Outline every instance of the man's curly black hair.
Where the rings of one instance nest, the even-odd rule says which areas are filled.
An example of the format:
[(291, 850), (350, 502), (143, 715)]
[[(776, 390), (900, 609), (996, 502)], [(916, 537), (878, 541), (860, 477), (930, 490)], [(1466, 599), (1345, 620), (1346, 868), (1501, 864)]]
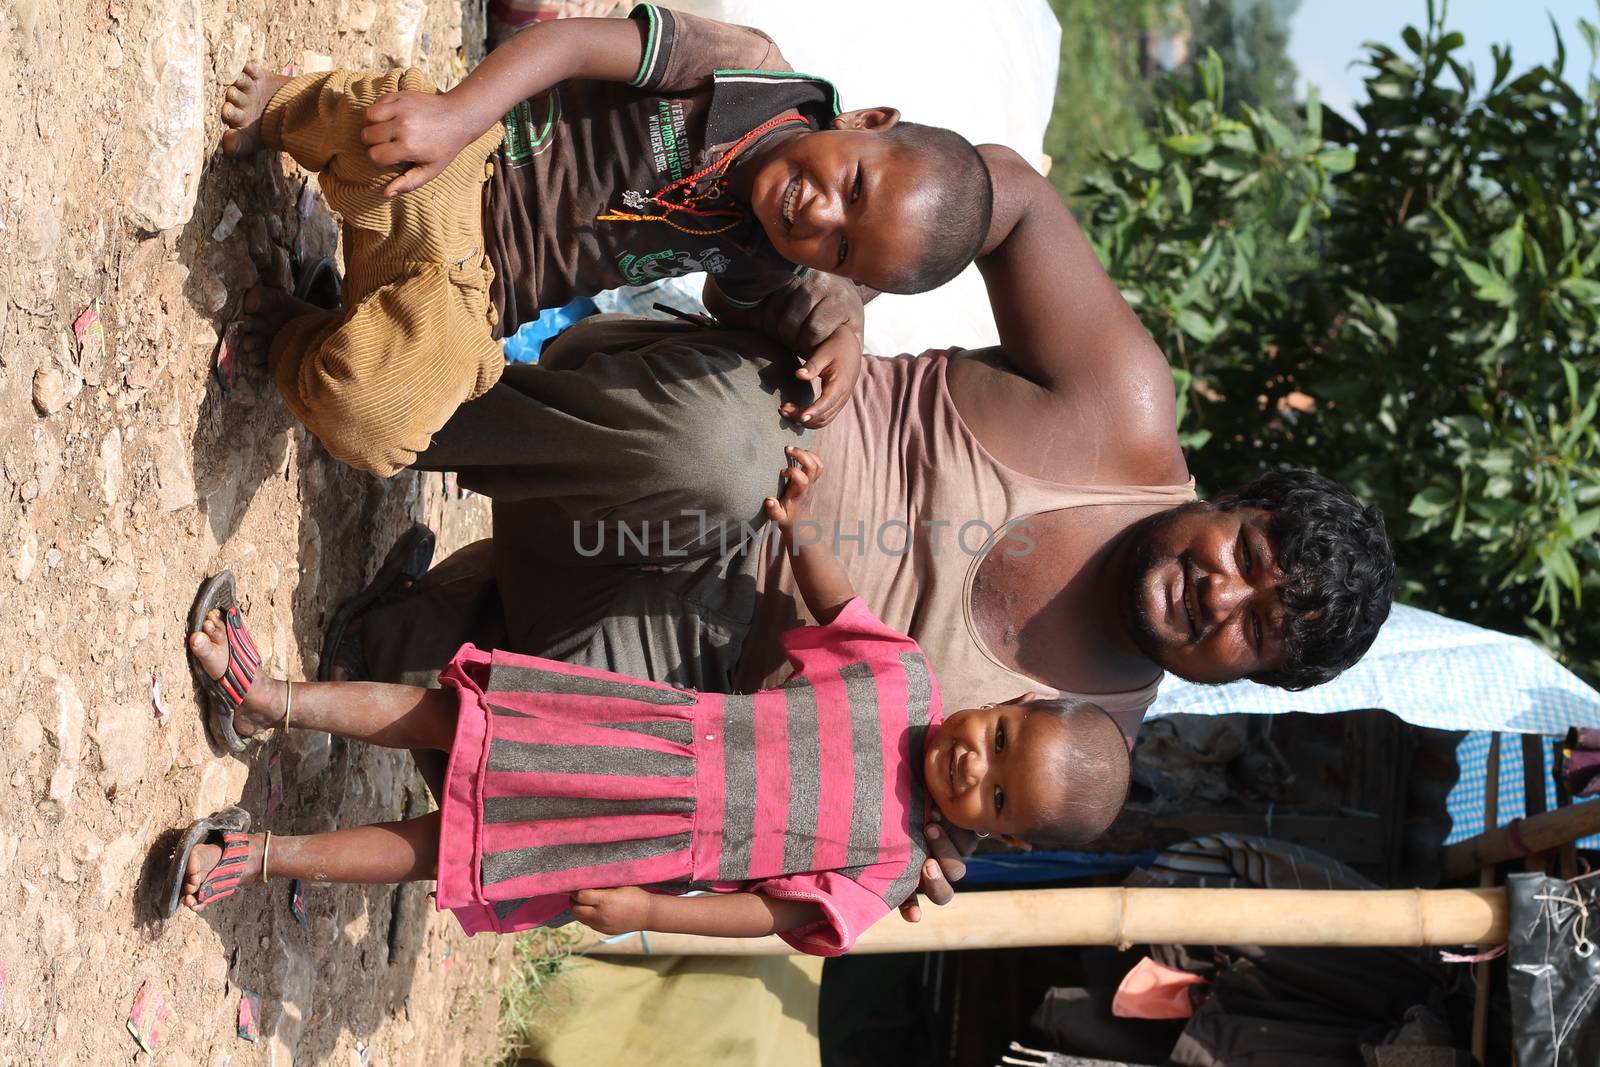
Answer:
[(1364, 504), (1339, 482), (1308, 470), (1291, 468), (1266, 472), (1238, 490), (1215, 498), (1211, 503), (1224, 510), (1255, 508), (1271, 512), (1268, 526), (1278, 565), (1288, 578), (1279, 593), (1288, 616), (1287, 641), (1290, 657), (1285, 667), (1250, 676), (1253, 681), (1294, 691), (1331, 680), (1366, 654), (1389, 613), (1394, 595), (1395, 562), (1380, 510)]
[(913, 263), (891, 282), (887, 292), (918, 293), (934, 289), (954, 278), (977, 257), (988, 234), (994, 201), (990, 172), (976, 148), (960, 134), (941, 128), (902, 120), (882, 134), (896, 149), (912, 153), (937, 165), (934, 179), (919, 190), (932, 199), (925, 207), (929, 217), (938, 221), (936, 234), (925, 247), (917, 250)]

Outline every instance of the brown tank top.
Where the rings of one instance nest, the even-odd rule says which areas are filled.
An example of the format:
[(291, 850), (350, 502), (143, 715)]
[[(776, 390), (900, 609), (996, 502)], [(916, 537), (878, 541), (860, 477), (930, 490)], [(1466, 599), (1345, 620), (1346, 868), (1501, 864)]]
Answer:
[[(1053, 688), (1003, 666), (979, 637), (971, 612), (971, 584), (979, 565), (992, 549), (1022, 545), (1014, 525), (1036, 514), (1089, 505), (1175, 506), (1194, 499), (1193, 484), (1150, 486), (1070, 486), (1030, 476), (1001, 465), (979, 442), (958, 413), (946, 383), (953, 350), (865, 361), (852, 405), (816, 437), (814, 447), (826, 465), (809, 510), (818, 526), (796, 536), (819, 536), (834, 545), (857, 592), (886, 624), (908, 634), (923, 647), (937, 676), (945, 706), (954, 709), (1004, 699), (1028, 689), (1053, 693)], [(758, 615), (741, 660), (740, 689), (777, 684), (788, 672), (776, 639), (784, 629), (810, 622), (774, 536), (768, 540), (758, 576)], [(1081, 694), (1114, 714), (1142, 712), (1154, 699), (1158, 680), (1123, 693)]]

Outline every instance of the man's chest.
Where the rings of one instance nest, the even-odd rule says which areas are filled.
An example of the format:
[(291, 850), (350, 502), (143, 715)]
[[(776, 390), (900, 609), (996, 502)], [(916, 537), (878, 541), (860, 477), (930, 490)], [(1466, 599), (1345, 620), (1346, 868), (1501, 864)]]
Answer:
[(1154, 509), (1144, 506), (1111, 505), (1075, 507), (1029, 516), (1015, 529), (1033, 546), (1027, 554), (992, 553), (977, 566), (971, 589), (972, 621), (987, 648), (1008, 668), (1041, 680), (1058, 689), (1076, 692), (1115, 692), (1148, 684), (1155, 668), (1141, 656), (1129, 656), (1123, 638), (1130, 597), (1108, 591), (1105, 575), (1117, 536)]

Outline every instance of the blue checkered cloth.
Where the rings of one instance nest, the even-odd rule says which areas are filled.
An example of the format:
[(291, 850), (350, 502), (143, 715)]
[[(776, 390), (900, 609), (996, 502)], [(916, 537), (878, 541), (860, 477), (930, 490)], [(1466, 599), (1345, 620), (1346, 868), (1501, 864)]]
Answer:
[[(1460, 775), (1445, 803), (1452, 823), (1444, 844), (1450, 844), (1483, 832), (1486, 828), (1487, 758), (1492, 734), (1487, 731), (1475, 731), (1462, 738), (1456, 753)], [(1502, 738), (1496, 825), (1503, 826), (1526, 815), (1523, 762), (1520, 745), (1515, 738)], [(1554, 775), (1554, 752), (1547, 738), (1543, 748), (1543, 768), (1547, 804), (1553, 807), (1557, 796)], [(1585, 849), (1600, 849), (1600, 834), (1577, 841), (1578, 847)], [(1600, 802), (1600, 798), (1592, 798), (1582, 803)]]
[[(1532, 642), (1406, 606), (1396, 606), (1366, 657), (1328, 684), (1295, 693), (1246, 682), (1207, 687), (1167, 676), (1150, 714), (1272, 714), (1295, 711), (1321, 713), (1381, 707), (1415, 725), (1468, 733), (1457, 749), (1460, 778), (1446, 800), (1452, 824), (1447, 844), (1485, 830), (1486, 757), (1491, 733), (1533, 733), (1553, 737), (1564, 736), (1570, 726), (1600, 727), (1600, 695)], [(1526, 814), (1520, 745), (1502, 743), (1497, 824), (1503, 825)], [(1546, 796), (1554, 803), (1553, 760), (1548, 743), (1545, 747)], [(1584, 848), (1600, 847), (1599, 835), (1579, 843)]]
[(1411, 724), (1442, 729), (1564, 735), (1570, 726), (1600, 727), (1600, 695), (1532, 642), (1406, 606), (1395, 606), (1368, 655), (1333, 681), (1301, 692), (1289, 692), (1244, 681), (1214, 687), (1189, 683), (1168, 674), (1150, 714), (1194, 714), (1326, 712), (1373, 708), (1387, 709)]

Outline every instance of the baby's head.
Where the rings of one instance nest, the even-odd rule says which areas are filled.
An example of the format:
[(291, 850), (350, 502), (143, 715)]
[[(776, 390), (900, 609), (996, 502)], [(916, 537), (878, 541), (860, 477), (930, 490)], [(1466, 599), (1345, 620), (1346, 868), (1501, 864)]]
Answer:
[(1063, 846), (1088, 842), (1105, 831), (1120, 811), (1128, 793), (1131, 772), (1129, 753), (1122, 731), (1102, 708), (1088, 701), (1060, 698), (1012, 702), (959, 711), (945, 719), (925, 745), (923, 770), (926, 789), (947, 823), (1020, 845), (1031, 841)]
[(974, 146), (953, 131), (901, 121), (893, 108), (876, 108), (840, 114), (830, 128), (787, 137), (756, 157), (748, 194), (750, 206), (777, 252), (794, 264), (845, 277), (886, 293), (915, 293), (932, 289), (955, 277), (978, 254), (989, 228), (993, 194), (988, 170)]

